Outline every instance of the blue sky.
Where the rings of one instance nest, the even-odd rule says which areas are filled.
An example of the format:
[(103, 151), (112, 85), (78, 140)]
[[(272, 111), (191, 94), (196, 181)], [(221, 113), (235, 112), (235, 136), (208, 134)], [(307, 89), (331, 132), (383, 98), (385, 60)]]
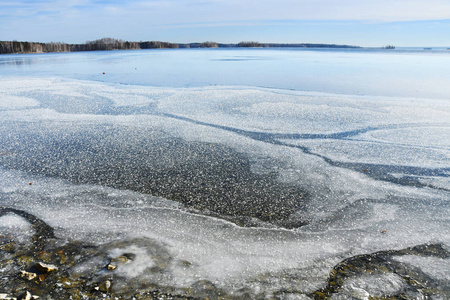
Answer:
[(159, 40), (173, 42), (191, 42), (214, 41), (226, 43), (233, 43), (250, 40), (262, 42), (311, 43), (325, 43), (348, 44), (372, 47), (390, 44), (398, 46), (435, 46), (450, 47), (450, 0), (120, 0), (0, 0), (0, 40), (8, 40), (79, 43), (104, 37), (110, 37), (132, 41)]

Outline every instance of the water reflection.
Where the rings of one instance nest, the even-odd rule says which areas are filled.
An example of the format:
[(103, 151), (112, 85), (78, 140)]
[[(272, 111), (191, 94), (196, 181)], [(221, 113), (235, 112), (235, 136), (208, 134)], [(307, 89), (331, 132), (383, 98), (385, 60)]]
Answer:
[[(16, 58), (12, 59), (8, 58), (0, 58), (0, 65), (18, 65), (16, 66), (25, 65), (29, 65), (34, 63), (38, 63), (36, 59), (21, 57), (23, 58)], [(32, 61), (35, 60), (34, 62)]]
[(38, 64), (51, 63), (56, 63), (64, 61), (68, 61), (68, 58), (66, 58), (60, 54), (54, 55), (56, 54), (49, 53), (47, 54), (38, 54), (4, 55), (0, 56), (0, 66), (4, 65), (13, 66), (25, 66), (25, 65), (29, 66)]

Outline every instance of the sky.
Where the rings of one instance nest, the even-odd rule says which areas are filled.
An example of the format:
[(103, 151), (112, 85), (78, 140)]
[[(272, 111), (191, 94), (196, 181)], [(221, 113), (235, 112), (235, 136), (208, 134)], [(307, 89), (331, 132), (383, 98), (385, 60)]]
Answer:
[(401, 47), (419, 47), (423, 46), (450, 47), (450, 0), (0, 0), (0, 40), (10, 40), (44, 42), (84, 43), (85, 41), (108, 37), (130, 41), (149, 41), (153, 40), (180, 43), (212, 41), (223, 43), (237, 43), (241, 41), (256, 41), (264, 43), (315, 43), (342, 44), (375, 47), (390, 45)]

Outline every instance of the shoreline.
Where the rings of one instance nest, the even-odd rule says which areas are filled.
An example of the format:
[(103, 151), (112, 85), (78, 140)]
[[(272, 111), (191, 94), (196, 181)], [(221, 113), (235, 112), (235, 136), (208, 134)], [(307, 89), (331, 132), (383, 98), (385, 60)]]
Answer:
[(154, 49), (212, 48), (284, 48), (288, 47), (293, 48), (334, 48), (355, 49), (362, 48), (359, 46), (347, 45), (308, 43), (270, 43), (248, 42), (243, 42), (232, 44), (226, 44), (213, 42), (193, 43), (174, 43), (157, 41), (133, 42), (126, 41), (109, 38), (105, 38), (93, 41), (89, 41), (84, 44), (50, 43), (46, 43), (22, 41), (0, 41), (0, 54), (20, 54), (43, 53), (76, 52), (117, 50), (131, 50)]
[[(448, 259), (450, 254), (443, 244), (435, 243), (423, 244), (396, 250), (385, 250), (348, 257), (334, 265), (320, 288), (307, 292), (297, 290), (273, 289), (256, 293), (247, 287), (234, 291), (228, 291), (217, 282), (201, 279), (191, 284), (176, 286), (161, 285), (154, 279), (147, 278), (144, 272), (135, 277), (124, 276), (129, 268), (135, 266), (137, 257), (133, 252), (127, 252), (131, 245), (144, 249), (155, 262), (144, 270), (151, 274), (164, 273), (166, 268), (174, 263), (170, 253), (156, 242), (146, 238), (131, 238), (117, 240), (96, 246), (73, 239), (63, 240), (54, 235), (53, 228), (44, 221), (25, 211), (8, 207), (0, 207), (0, 217), (16, 215), (29, 223), (34, 232), (30, 240), (17, 239), (17, 231), (1, 238), (0, 253), (0, 263), (4, 269), (0, 282), (2, 286), (0, 292), (2, 299), (38, 299), (70, 299), (105, 299), (105, 297), (124, 299), (213, 299), (236, 300), (246, 298), (252, 299), (257, 298), (304, 297), (301, 299), (327, 299), (332, 296), (338, 295), (347, 288), (347, 282), (368, 275), (381, 282), (389, 282), (395, 277), (401, 278), (406, 284), (400, 292), (391, 295), (408, 299), (431, 296), (450, 297), (450, 291), (441, 280), (434, 279), (424, 272), (402, 261), (399, 257), (418, 257), (434, 259)], [(191, 262), (180, 261), (181, 268), (191, 268)]]

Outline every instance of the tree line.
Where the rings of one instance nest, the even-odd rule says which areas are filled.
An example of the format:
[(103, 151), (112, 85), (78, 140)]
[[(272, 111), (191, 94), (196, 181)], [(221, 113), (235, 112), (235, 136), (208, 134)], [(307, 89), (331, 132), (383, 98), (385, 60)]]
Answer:
[(157, 41), (133, 42), (119, 40), (112, 38), (103, 38), (92, 41), (88, 41), (83, 44), (71, 44), (55, 42), (47, 43), (12, 41), (0, 41), (0, 54), (25, 53), (37, 53), (60, 52), (90, 51), (107, 50), (119, 50), (142, 49), (156, 49), (179, 48), (212, 48), (235, 47), (292, 47), (315, 48), (360, 48), (356, 46), (321, 44), (279, 44), (269, 43), (264, 44), (252, 41), (244, 41), (237, 44), (224, 44), (208, 41), (201, 43), (195, 43), (181, 44)]
[(178, 48), (178, 44), (157, 41), (135, 42), (124, 41), (111, 38), (103, 38), (92, 41), (88, 41), (83, 44), (49, 43), (28, 42), (14, 41), (0, 41), (0, 54), (25, 53), (37, 53), (60, 52), (91, 51), (104, 50), (119, 50), (142, 49), (171, 48)]

